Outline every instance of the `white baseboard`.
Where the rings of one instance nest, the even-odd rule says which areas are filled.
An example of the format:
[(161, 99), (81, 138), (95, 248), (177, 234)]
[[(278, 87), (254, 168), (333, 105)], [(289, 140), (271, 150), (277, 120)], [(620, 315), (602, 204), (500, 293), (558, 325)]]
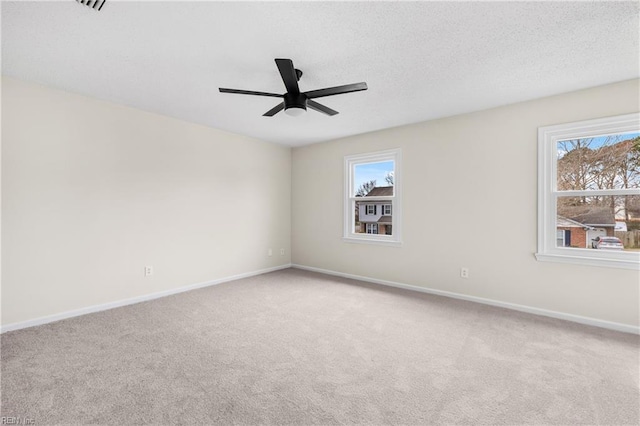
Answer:
[(447, 297), (479, 303), (533, 314), (570, 321), (587, 325), (634, 334), (640, 334), (640, 327), (570, 314), (522, 305), (451, 292), (378, 279), (296, 264), (287, 264), (222, 278), (214, 280), (132, 298), (88, 307), (47, 316), (21, 322), (4, 325), (0, 326), (0, 333), (41, 325), (73, 317), (138, 303), (227, 282), (289, 268), (291, 267), (351, 279)]
[(69, 318), (115, 308), (147, 301), (180, 293), (223, 283), (280, 270), (291, 268), (291, 263), (279, 266), (240, 274), (200, 283), (195, 284), (136, 297), (98, 305), (91, 306), (74, 310), (37, 318), (30, 320), (0, 326), (0, 333), (41, 325)]
[(509, 309), (578, 323), (627, 333), (640, 334), (640, 327), (631, 325), (607, 321), (539, 308), (511, 303), (451, 292), (423, 287), (367, 277), (318, 268), (296, 264), (292, 264), (293, 268), (305, 270), (362, 281), (431, 294), (453, 298)]

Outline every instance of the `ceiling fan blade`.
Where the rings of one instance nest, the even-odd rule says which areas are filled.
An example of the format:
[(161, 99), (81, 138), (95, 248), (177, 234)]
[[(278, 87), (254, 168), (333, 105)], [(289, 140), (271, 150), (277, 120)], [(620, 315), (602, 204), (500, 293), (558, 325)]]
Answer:
[(223, 88), (219, 88), (220, 93), (232, 93), (237, 94), (254, 95), (263, 96), (274, 97), (278, 97), (280, 98), (284, 96), (280, 94), (279, 94), (263, 92), (253, 91), (234, 89)]
[(329, 96), (340, 94), (353, 92), (367, 90), (368, 88), (366, 82), (351, 84), (316, 90), (303, 93), (310, 99)]
[(307, 101), (307, 107), (314, 110), (325, 114), (331, 116), (337, 115), (339, 113), (338, 112), (319, 103), (309, 99)]
[(279, 104), (264, 114), (262, 115), (265, 116), (270, 117), (275, 115), (277, 113), (284, 109), (285, 105), (284, 102)]
[(295, 94), (300, 94), (298, 83), (298, 79), (293, 63), (290, 59), (275, 59), (278, 69), (281, 75), (283, 81), (288, 93)]

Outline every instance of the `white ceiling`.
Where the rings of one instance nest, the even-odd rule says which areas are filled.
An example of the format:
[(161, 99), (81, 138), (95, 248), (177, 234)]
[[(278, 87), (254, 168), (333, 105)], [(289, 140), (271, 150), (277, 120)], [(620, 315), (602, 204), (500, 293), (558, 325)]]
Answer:
[[(273, 142), (296, 146), (472, 111), (639, 77), (639, 2), (239, 2), (128, 2), (107, 0), (100, 13), (68, 0), (56, 2), (2, 2), (2, 70), (3, 74)], [(318, 99), (322, 103), (341, 112), (332, 118), (311, 110), (299, 118), (280, 113), (270, 119), (261, 115), (279, 102), (274, 98), (218, 93), (218, 86), (281, 93), (285, 90), (273, 59), (290, 57), (304, 74), (299, 83), (302, 91), (365, 81), (370, 90)]]

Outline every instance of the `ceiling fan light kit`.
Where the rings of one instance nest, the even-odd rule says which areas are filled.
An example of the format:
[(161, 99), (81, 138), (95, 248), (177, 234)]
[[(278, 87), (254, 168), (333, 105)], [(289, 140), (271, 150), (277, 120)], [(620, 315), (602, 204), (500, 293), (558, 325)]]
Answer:
[(229, 93), (262, 96), (283, 98), (283, 101), (267, 112), (263, 116), (272, 116), (284, 109), (287, 115), (296, 116), (300, 116), (309, 108), (327, 115), (332, 116), (338, 114), (338, 112), (315, 101), (313, 99), (323, 97), (366, 90), (368, 89), (367, 84), (363, 82), (327, 88), (305, 92), (300, 92), (298, 82), (304, 72), (294, 68), (293, 63), (291, 59), (275, 59), (276, 64), (280, 73), (287, 92), (282, 94), (235, 89), (219, 88), (220, 93)]
[(285, 113), (292, 116), (297, 116), (301, 115), (306, 112), (307, 106), (307, 102), (306, 97), (300, 93), (296, 94), (286, 93), (283, 95), (284, 101), (284, 105)]
[(285, 108), (285, 113), (290, 116), (295, 116), (293, 117), (299, 116), (305, 113), (306, 112), (306, 108), (298, 107), (288, 107), (290, 108)]

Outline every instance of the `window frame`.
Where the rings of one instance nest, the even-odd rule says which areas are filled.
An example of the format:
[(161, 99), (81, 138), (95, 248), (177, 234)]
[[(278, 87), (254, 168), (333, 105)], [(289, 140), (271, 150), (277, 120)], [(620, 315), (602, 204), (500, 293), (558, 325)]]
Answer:
[(640, 252), (617, 252), (568, 247), (556, 247), (557, 218), (557, 198), (568, 196), (605, 196), (640, 195), (640, 189), (570, 190), (561, 191), (557, 189), (557, 142), (565, 140), (619, 134), (640, 132), (640, 113), (629, 114), (542, 127), (538, 128), (538, 231), (536, 260), (628, 269), (640, 270)]
[[(402, 153), (400, 149), (391, 149), (389, 150), (344, 156), (344, 160), (343, 233), (343, 241), (349, 243), (379, 244), (398, 247), (402, 245), (401, 231), (402, 193)], [(383, 162), (394, 161), (394, 196), (387, 196), (371, 197), (370, 201), (374, 201), (378, 204), (392, 204), (392, 229), (393, 235), (359, 233), (355, 233), (355, 201), (362, 201), (364, 197), (355, 197), (354, 183), (355, 179), (355, 167), (361, 164)]]
[[(392, 211), (392, 204), (383, 204), (382, 207), (382, 216), (390, 215), (393, 216)], [(388, 208), (388, 214), (387, 211), (387, 206)]]

